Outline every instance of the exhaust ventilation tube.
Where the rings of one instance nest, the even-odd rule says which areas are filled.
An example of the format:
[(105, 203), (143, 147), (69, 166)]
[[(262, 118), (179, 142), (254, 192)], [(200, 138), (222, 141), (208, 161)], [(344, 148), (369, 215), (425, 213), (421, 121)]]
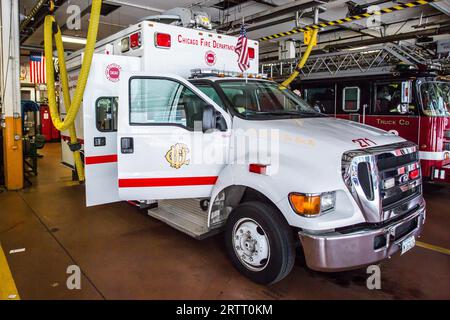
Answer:
[(302, 69), (310, 55), (318, 34), (318, 29), (314, 29), (309, 43), (302, 57), (299, 62), (294, 71), (287, 79), (283, 81), (279, 87), (279, 88), (283, 90), (288, 88), (291, 83), (297, 78), (300, 73), (301, 68)]
[[(84, 167), (81, 159), (80, 150), (75, 127), (75, 120), (81, 104), (89, 73), (96, 41), (99, 23), (102, 0), (92, 0), (92, 5), (87, 38), (82, 65), (74, 95), (72, 98), (70, 97), (67, 72), (64, 55), (64, 49), (62, 39), (61, 31), (56, 22), (55, 18), (52, 14), (45, 16), (44, 29), (44, 44), (46, 64), (46, 74), (49, 106), (53, 125), (60, 131), (69, 130), (70, 140), (69, 148), (73, 151), (74, 157), (74, 161), (80, 183), (84, 181)], [(55, 81), (53, 65), (53, 38), (54, 36), (58, 57), (58, 61), (60, 73), (60, 79), (67, 116), (62, 122), (56, 102)], [(51, 6), (51, 13), (53, 13), (53, 6)]]

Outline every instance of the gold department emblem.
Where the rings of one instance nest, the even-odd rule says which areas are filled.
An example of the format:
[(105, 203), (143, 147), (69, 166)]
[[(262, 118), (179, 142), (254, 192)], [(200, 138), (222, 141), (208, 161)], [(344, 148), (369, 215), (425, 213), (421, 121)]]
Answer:
[(168, 162), (172, 168), (178, 169), (183, 165), (187, 165), (189, 164), (189, 160), (187, 159), (187, 155), (189, 152), (189, 150), (186, 145), (181, 143), (178, 143), (174, 145), (166, 152), (165, 158)]

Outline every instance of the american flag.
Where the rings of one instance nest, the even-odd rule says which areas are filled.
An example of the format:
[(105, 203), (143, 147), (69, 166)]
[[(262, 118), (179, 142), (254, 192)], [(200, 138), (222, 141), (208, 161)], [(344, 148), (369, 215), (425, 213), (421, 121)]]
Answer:
[(42, 55), (38, 56), (39, 55), (31, 55), (30, 58), (30, 82), (33, 83), (41, 84), (42, 83), (46, 83), (45, 59)]
[(242, 72), (246, 70), (250, 67), (249, 60), (248, 43), (247, 32), (246, 32), (244, 24), (242, 24), (240, 31), (240, 35), (238, 38), (237, 44), (235, 48), (235, 51), (238, 55), (238, 65)]

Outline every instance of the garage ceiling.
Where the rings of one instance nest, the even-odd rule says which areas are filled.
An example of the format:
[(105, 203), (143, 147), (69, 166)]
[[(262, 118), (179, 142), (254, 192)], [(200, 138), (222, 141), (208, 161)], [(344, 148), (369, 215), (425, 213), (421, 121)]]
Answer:
[[(193, 7), (209, 13), (214, 24), (222, 32), (231, 33), (236, 32), (236, 26), (242, 17), (248, 17), (255, 14), (265, 17), (247, 25), (249, 37), (255, 39), (275, 33), (286, 31), (295, 27), (295, 20), (296, 10), (280, 10), (285, 7), (308, 8), (315, 1), (307, 0), (158, 0), (151, 1), (145, 0), (111, 0), (104, 2), (107, 8), (101, 18), (98, 38), (102, 39), (121, 30), (147, 16), (156, 14), (175, 7)], [(395, 12), (381, 16), (381, 28), (374, 29), (368, 28), (366, 19), (335, 27), (328, 28), (320, 33), (319, 44), (319, 49), (334, 44), (348, 41), (352, 42), (379, 37), (383, 35), (396, 35), (414, 31), (418, 33), (428, 28), (436, 28), (449, 24), (449, 0), (443, 0), (433, 5), (426, 5)], [(377, 5), (382, 8), (392, 6), (396, 3), (405, 3), (410, 1), (358, 0), (324, 0), (323, 6), (327, 10), (319, 15), (323, 22), (342, 18), (358, 10), (365, 10), (371, 5)], [(61, 26), (67, 17), (66, 11), (69, 5), (79, 5), (82, 11), (82, 27), (79, 31), (63, 29), (63, 34), (85, 38), (89, 21), (89, 8), (91, 1), (81, 0), (59, 0), (55, 15)], [(43, 24), (37, 19), (31, 23), (36, 25), (23, 35), (22, 45), (31, 48), (43, 48)], [(269, 41), (261, 44), (262, 58), (276, 56), (277, 46), (277, 41)], [(20, 0), (20, 9), (22, 14), (26, 15), (38, 0)], [(304, 12), (299, 22), (306, 25), (312, 23), (311, 13)], [(68, 43), (64, 46), (69, 50), (78, 50), (83, 46)], [(302, 40), (302, 34), (297, 34), (289, 39)]]

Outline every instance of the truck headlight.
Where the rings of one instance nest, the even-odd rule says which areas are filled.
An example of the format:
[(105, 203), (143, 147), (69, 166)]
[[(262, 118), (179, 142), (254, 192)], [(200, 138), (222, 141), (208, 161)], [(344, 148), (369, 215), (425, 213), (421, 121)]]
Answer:
[(327, 192), (319, 194), (309, 194), (293, 193), (289, 194), (289, 201), (294, 211), (298, 214), (307, 217), (314, 217), (334, 209), (336, 200), (336, 194), (333, 190), (333, 192)]
[(321, 198), (321, 212), (325, 212), (334, 209), (336, 200), (336, 193), (334, 192), (325, 192), (327, 193), (322, 193)]

